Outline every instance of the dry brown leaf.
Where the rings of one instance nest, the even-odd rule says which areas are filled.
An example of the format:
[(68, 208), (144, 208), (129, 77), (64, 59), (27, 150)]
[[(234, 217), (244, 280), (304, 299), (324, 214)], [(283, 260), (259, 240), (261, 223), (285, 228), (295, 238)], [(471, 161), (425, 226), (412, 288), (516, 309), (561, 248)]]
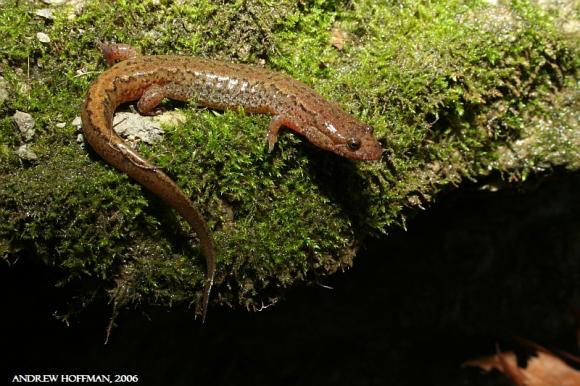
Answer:
[(572, 368), (559, 358), (548, 352), (541, 351), (529, 359), (526, 368), (518, 368), (516, 355), (511, 352), (499, 352), (494, 355), (464, 362), (464, 365), (478, 367), (487, 372), (496, 369), (506, 375), (515, 386), (580, 386), (580, 372)]
[(543, 352), (539, 352), (537, 357), (533, 357), (528, 361), (527, 372), (530, 378), (534, 383), (528, 383), (531, 385), (537, 385), (572, 386), (580, 386), (580, 372), (572, 368), (559, 358), (551, 354)]
[(578, 309), (574, 312), (576, 324), (576, 335), (578, 348), (580, 348), (580, 309)]
[(478, 367), (487, 372), (489, 372), (494, 369), (506, 374), (516, 386), (521, 386), (526, 385), (526, 380), (517, 365), (517, 358), (514, 352), (510, 351), (510, 352), (497, 353), (497, 354), (464, 362), (464, 366)]

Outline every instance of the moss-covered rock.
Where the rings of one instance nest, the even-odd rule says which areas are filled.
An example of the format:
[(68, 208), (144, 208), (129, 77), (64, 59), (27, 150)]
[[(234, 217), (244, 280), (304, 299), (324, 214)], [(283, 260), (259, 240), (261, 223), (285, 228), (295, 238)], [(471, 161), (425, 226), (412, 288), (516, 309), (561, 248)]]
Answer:
[[(0, 71), (7, 84), (8, 97), (0, 107), (0, 255), (11, 261), (24, 254), (62, 270), (61, 285), (73, 286), (79, 294), (72, 311), (97, 296), (110, 296), (117, 307), (144, 302), (169, 306), (176, 303), (198, 303), (205, 271), (194, 239), (184, 221), (153, 196), (105, 163), (78, 141), (78, 128), (69, 123), (77, 116), (88, 85), (104, 67), (95, 44), (100, 41), (116, 41), (133, 44), (147, 54), (169, 53), (190, 54), (266, 65), (302, 80), (373, 126), (386, 151), (381, 162), (355, 163), (318, 150), (292, 134), (284, 133), (272, 154), (265, 151), (264, 136), (270, 118), (238, 112), (218, 112), (172, 103), (166, 107), (182, 109), (188, 118), (186, 124), (167, 128), (163, 143), (138, 149), (170, 174), (201, 208), (215, 234), (219, 273), (213, 302), (255, 308), (276, 300), (286, 288), (349, 267), (364, 238), (403, 224), (412, 211), (426, 207), (441, 190), (494, 173), (508, 181), (521, 180), (529, 174), (559, 166), (576, 169), (580, 166), (577, 77), (579, 58), (576, 39), (557, 30), (552, 16), (525, 2), (515, 1), (508, 7), (491, 6), (475, 1), (418, 2), (334, 1), (252, 1), (223, 4), (202, 0), (187, 4), (90, 2), (81, 9), (55, 8), (55, 20), (35, 16), (27, 4), (9, 1), (0, 5)], [(26, 111), (36, 119), (36, 135), (30, 142), (21, 137), (11, 118), (16, 110)], [(26, 141), (38, 159), (22, 160), (13, 152)], [(37, 31), (50, 36), (49, 44), (36, 40)]]

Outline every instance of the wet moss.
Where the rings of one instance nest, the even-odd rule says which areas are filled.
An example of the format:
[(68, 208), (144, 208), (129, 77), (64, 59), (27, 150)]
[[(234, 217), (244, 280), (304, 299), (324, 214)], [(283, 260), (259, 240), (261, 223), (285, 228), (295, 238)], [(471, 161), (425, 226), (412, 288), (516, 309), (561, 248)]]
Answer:
[[(61, 285), (77, 288), (78, 300), (71, 308), (76, 311), (96, 296), (108, 296), (119, 307), (143, 302), (164, 305), (199, 303), (204, 272), (202, 259), (185, 222), (163, 204), (77, 142), (78, 129), (72, 124), (91, 80), (104, 69), (95, 43), (113, 41), (133, 44), (147, 54), (172, 53), (191, 54), (266, 65), (301, 79), (373, 126), (386, 151), (382, 162), (356, 163), (319, 151), (293, 134), (283, 133), (273, 153), (267, 153), (263, 139), (270, 118), (236, 112), (218, 112), (176, 104), (166, 106), (185, 111), (188, 121), (178, 127), (168, 127), (162, 144), (140, 147), (141, 152), (170, 174), (202, 210), (214, 232), (218, 257), (218, 281), (213, 302), (252, 309), (276, 300), (288, 288), (349, 267), (364, 238), (405, 224), (405, 218), (419, 208), (426, 208), (440, 191), (496, 172), (509, 182), (558, 165), (578, 169), (577, 83), (578, 51), (576, 43), (556, 30), (551, 16), (524, 2), (513, 2), (510, 7), (492, 7), (479, 2), (387, 2), (363, 1), (333, 2), (320, 0), (308, 2), (277, 1), (169, 4), (162, 2), (90, 2), (77, 12), (67, 6), (56, 8), (54, 21), (35, 17), (27, 5), (9, 1), (0, 6), (0, 59), (2, 75), (9, 84), (10, 97), (0, 108), (0, 254), (11, 261), (26, 253), (62, 271)], [(13, 151), (23, 142), (10, 117), (18, 109), (34, 115), (37, 132), (30, 145), (39, 158), (33, 162), (19, 160)], [(50, 44), (36, 41), (36, 32), (45, 32), (51, 39)], [(533, 146), (518, 152), (521, 140)]]

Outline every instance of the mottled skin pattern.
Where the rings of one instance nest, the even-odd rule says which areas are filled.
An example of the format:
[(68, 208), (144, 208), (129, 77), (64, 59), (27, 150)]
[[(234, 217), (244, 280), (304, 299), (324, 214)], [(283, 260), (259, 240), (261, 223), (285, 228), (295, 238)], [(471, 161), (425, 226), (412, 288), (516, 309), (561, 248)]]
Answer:
[(273, 114), (266, 138), (270, 152), (276, 142), (279, 129), (284, 126), (304, 136), (316, 146), (353, 160), (378, 160), (383, 151), (372, 134), (372, 128), (344, 112), (338, 105), (328, 101), (307, 86), (283, 74), (261, 68), (184, 56), (139, 56), (134, 49), (126, 45), (102, 45), (103, 54), (109, 64), (122, 60), (99, 76), (89, 89), (81, 114), (85, 139), (98, 154), (110, 164), (128, 175), (166, 202), (185, 218), (199, 238), (201, 251), (206, 261), (206, 281), (202, 306), (203, 321), (206, 315), (209, 297), (214, 279), (216, 267), (216, 256), (211, 233), (199, 210), (175, 183), (172, 179), (129, 147), (112, 129), (112, 120), (115, 109), (122, 103), (138, 100), (137, 107), (141, 113), (148, 114), (165, 98), (189, 102), (221, 110), (242, 108), (247, 112)]

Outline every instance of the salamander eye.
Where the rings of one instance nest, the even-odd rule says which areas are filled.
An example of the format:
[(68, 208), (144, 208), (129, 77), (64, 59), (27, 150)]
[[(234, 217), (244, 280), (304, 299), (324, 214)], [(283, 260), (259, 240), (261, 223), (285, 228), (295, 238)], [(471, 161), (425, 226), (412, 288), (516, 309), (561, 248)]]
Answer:
[(357, 150), (361, 147), (361, 140), (355, 137), (350, 137), (347, 143), (348, 148), (352, 151), (356, 151)]

